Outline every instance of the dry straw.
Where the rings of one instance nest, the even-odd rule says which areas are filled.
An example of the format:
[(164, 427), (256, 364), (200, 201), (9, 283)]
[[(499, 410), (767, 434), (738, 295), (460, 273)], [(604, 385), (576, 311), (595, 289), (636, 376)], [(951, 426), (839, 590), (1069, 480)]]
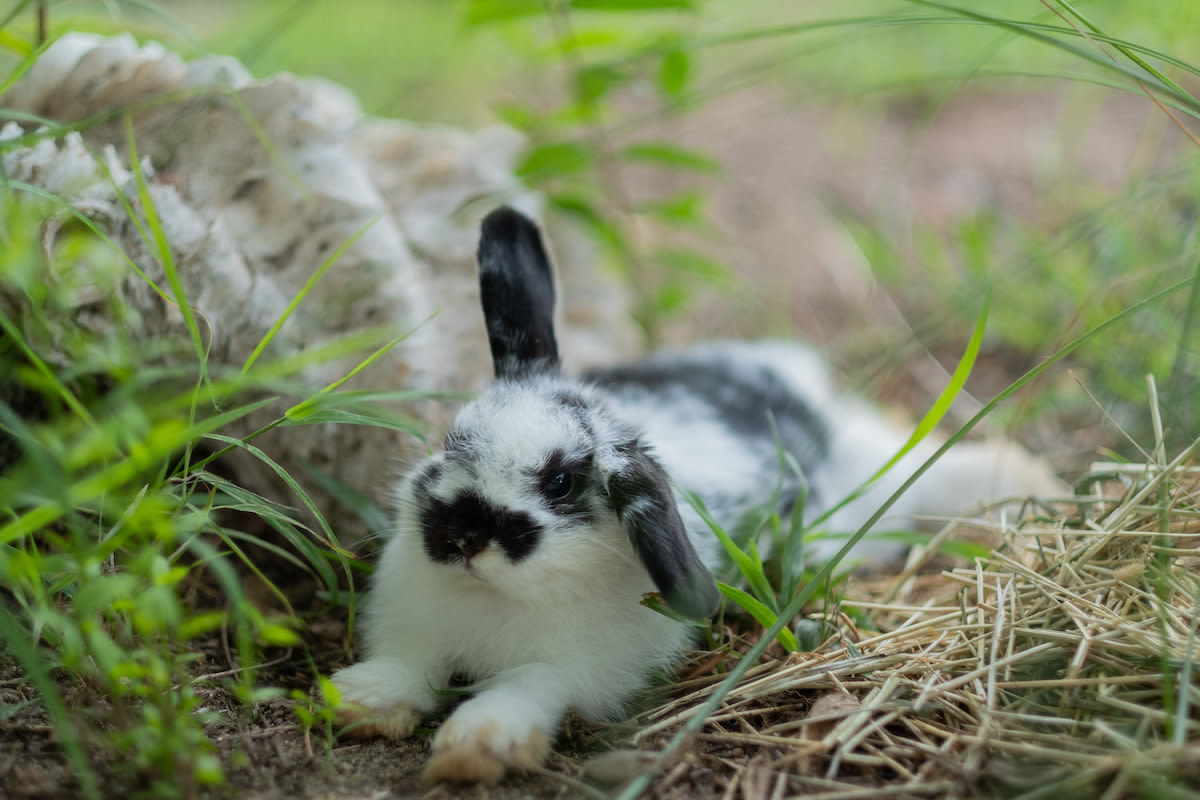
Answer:
[[(860, 582), (842, 609), (864, 613), (884, 633), (859, 633), (845, 612), (829, 620), (839, 632), (816, 651), (766, 661), (748, 673), (698, 734), (682, 761), (657, 777), (654, 796), (716, 795), (732, 798), (860, 798), (1017, 796), (1035, 798), (1191, 797), (1200, 789), (1200, 692), (1196, 678), (1198, 603), (1200, 596), (1200, 467), (1191, 466), (1195, 445), (1170, 464), (1096, 465), (1086, 491), (1060, 519), (1036, 518), (1018, 528), (1002, 524), (984, 526), (999, 544), (986, 559), (931, 575), (920, 553), (896, 579)], [(722, 675), (710, 674), (682, 683), (683, 695), (643, 716), (635, 742), (651, 750), (695, 714)]]

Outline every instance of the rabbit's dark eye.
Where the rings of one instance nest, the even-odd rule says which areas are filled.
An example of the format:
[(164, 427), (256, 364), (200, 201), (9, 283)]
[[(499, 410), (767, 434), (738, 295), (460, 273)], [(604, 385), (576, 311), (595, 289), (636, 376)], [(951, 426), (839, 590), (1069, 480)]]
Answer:
[(552, 511), (570, 516), (582, 511), (578, 506), (582, 495), (587, 491), (592, 458), (590, 454), (578, 457), (569, 457), (561, 451), (554, 451), (539, 465), (528, 473), (531, 479), (531, 483)]
[(543, 492), (548, 499), (552, 501), (563, 500), (569, 496), (573, 487), (574, 481), (572, 474), (570, 472), (562, 471), (554, 474), (546, 482), (543, 488)]

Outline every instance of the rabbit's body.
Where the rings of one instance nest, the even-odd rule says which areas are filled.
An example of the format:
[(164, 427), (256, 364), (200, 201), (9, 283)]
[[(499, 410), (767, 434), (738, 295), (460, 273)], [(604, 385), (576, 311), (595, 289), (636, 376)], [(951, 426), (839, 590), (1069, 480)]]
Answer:
[[(858, 489), (903, 447), (910, 435), (856, 396), (836, 391), (821, 356), (801, 343), (774, 341), (746, 342), (726, 341), (659, 353), (641, 362), (592, 372), (586, 378), (605, 390), (618, 417), (636, 420), (655, 456), (676, 484), (696, 492), (715, 521), (729, 532), (744, 513), (764, 507), (778, 486), (778, 511), (786, 517), (802, 489), (805, 493), (805, 519), (813, 520)], [(945, 518), (983, 502), (1063, 489), (1047, 466), (1016, 445), (972, 442), (956, 445), (894, 503), (875, 530), (912, 529), (924, 518)], [(859, 530), (878, 507), (934, 452), (935, 444), (924, 440), (857, 499), (836, 510), (822, 527), (843, 537)], [(709, 527), (691, 505), (679, 497), (679, 510), (701, 560), (712, 570), (727, 566), (727, 555)], [(867, 537), (853, 550), (853, 560), (884, 565), (901, 557), (906, 546), (893, 540)], [(816, 561), (826, 560), (840, 550), (845, 538), (819, 538), (807, 546)], [(793, 469), (780, 467), (779, 447), (784, 448), (804, 474), (803, 483)]]
[[(688, 488), (702, 498), (709, 513), (727, 529), (744, 513), (769, 502), (780, 479), (781, 510), (788, 510), (803, 486), (792, 470), (780, 470), (779, 446), (788, 451), (806, 475), (813, 475), (829, 455), (829, 434), (824, 416), (827, 384), (821, 363), (805, 347), (789, 344), (724, 342), (660, 353), (645, 361), (592, 372), (585, 377), (607, 393), (617, 416), (637, 422), (649, 447), (677, 486)], [(694, 546), (710, 570), (724, 564), (723, 549), (697, 511), (679, 497), (679, 509)], [(802, 385), (794, 384), (791, 378), (802, 374), (813, 380)]]
[[(358, 731), (405, 737), (455, 674), (469, 679), (473, 694), (439, 728), (425, 776), (434, 780), (496, 780), (507, 770), (539, 765), (567, 709), (598, 719), (615, 716), (654, 671), (669, 668), (689, 645), (688, 628), (641, 605), (644, 594), (658, 590), (673, 609), (691, 617), (714, 614), (719, 598), (711, 572), (727, 563), (715, 535), (671, 484), (697, 492), (717, 522), (729, 528), (746, 512), (770, 501), (781, 478), (779, 447), (786, 449), (805, 476), (783, 469), (779, 511), (787, 513), (803, 485), (807, 487), (806, 518), (810, 519), (850, 493), (894, 455), (908, 437), (859, 400), (835, 393), (819, 355), (799, 345), (780, 342), (718, 343), (657, 355), (643, 362), (597, 371), (581, 380), (562, 376), (552, 326), (554, 297), (550, 266), (535, 226), (515, 212), (502, 208), (485, 219), (479, 250), (481, 294), (498, 379), (458, 414), (441, 451), (414, 468), (398, 486), (396, 532), (382, 553), (364, 619), (365, 660), (334, 675), (346, 719), (364, 721)], [(1017, 447), (960, 444), (938, 462), (892, 509), (905, 526), (920, 514), (947, 514), (980, 501), (1054, 485), (1053, 475)], [(930, 452), (926, 445), (908, 456), (866, 495), (830, 516), (830, 530), (853, 533)], [(867, 541), (855, 554), (881, 563), (896, 558), (903, 548), (885, 541)], [(816, 542), (818, 558), (837, 552), (839, 542)]]

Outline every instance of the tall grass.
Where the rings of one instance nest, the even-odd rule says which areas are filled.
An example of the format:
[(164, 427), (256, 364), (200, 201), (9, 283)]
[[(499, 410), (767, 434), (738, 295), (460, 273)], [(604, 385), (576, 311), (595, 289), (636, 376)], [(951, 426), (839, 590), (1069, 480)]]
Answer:
[[(0, 371), (6, 378), (0, 402), (0, 436), (7, 442), (0, 474), (0, 620), (6, 652), (35, 684), (86, 797), (101, 797), (100, 781), (84, 752), (109, 752), (101, 762), (148, 796), (193, 796), (201, 787), (222, 784), (224, 769), (205, 729), (221, 717), (200, 707), (204, 686), (220, 686), (247, 704), (281, 693), (255, 678), (266, 651), (300, 644), (295, 628), (303, 623), (284, 591), (272, 585), (249, 552), (276, 554), (314, 577), (333, 604), (348, 603), (353, 572), (329, 525), (293, 478), (282, 474), (305, 508), (305, 515), (248, 492), (214, 469), (220, 451), (239, 447), (259, 457), (265, 469), (280, 469), (252, 440), (273, 427), (331, 421), (406, 426), (375, 411), (368, 396), (339, 394), (340, 385), (400, 340), (372, 331), (284, 361), (260, 360), (253, 370), (207, 362), (207, 343), (188, 312), (193, 343), (145, 340), (116, 290), (124, 261), (111, 240), (82, 223), (63, 228), (45, 252), (42, 220), (53, 214), (44, 201), (11, 184), (3, 190), (4, 237), (0, 249)], [(330, 386), (305, 389), (299, 378), (306, 368), (358, 352), (374, 340), (376, 352)], [(138, 184), (141, 231), (163, 265), (174, 261), (144, 182)], [(248, 574), (261, 578), (285, 613), (259, 608), (242, 587)], [(274, 421), (247, 435), (244, 419), (269, 407), (279, 410)], [(202, 666), (203, 653), (216, 647), (229, 655), (225, 670)], [(162, 291), (186, 310), (182, 284), (176, 276)], [(87, 315), (79, 315), (78, 297), (99, 287), (104, 297), (89, 296)], [(212, 587), (217, 602), (188, 600), (202, 586)], [(89, 328), (82, 319), (103, 319), (107, 329)]]
[[(162, 288), (187, 319), (188, 342), (138, 342), (121, 323), (100, 335), (74, 321), (75, 276), (117, 276), (133, 268), (92, 222), (17, 185), (0, 187), (0, 376), (0, 468), (0, 630), (5, 650), (36, 688), (85, 797), (101, 797), (110, 775), (97, 774), (93, 750), (127, 755), (107, 762), (146, 795), (190, 795), (223, 782), (225, 769), (204, 729), (214, 712), (201, 710), (201, 689), (215, 682), (246, 703), (281, 694), (255, 678), (268, 650), (299, 645), (302, 617), (252, 553), (269, 552), (313, 576), (331, 606), (350, 603), (355, 568), (311, 498), (253, 439), (266, 430), (297, 424), (371, 424), (413, 430), (411, 422), (381, 414), (368, 397), (342, 392), (342, 384), (400, 339), (379, 332), (280, 363), (264, 356), (270, 336), (241, 364), (211, 364), (144, 179), (139, 176), (134, 221), (169, 279)], [(1082, 10), (1060, 1), (984, 13), (967, 5), (913, 2), (785, 21), (782, 3), (755, 0), (769, 24), (714, 23), (748, 11), (731, 3), (611, 3), (625, 12), (572, 11), (561, 5), (475, 2), (457, 4), (458, 17), (420, 6), (400, 48), (388, 33), (392, 5), (368, 2), (342, 14), (337, 28), (296, 4), (261, 3), (247, 16), (217, 17), (215, 38), (265, 73), (283, 66), (358, 81), (369, 110), (430, 109), (447, 70), (457, 97), (501, 94), (533, 72), (554, 74), (557, 83), (541, 97), (497, 104), (496, 113), (526, 131), (534, 142), (519, 170), (524, 180), (546, 191), (556, 209), (588, 226), (640, 295), (639, 318), (649, 332), (686, 307), (697, 286), (731, 286), (731, 270), (698, 247), (646, 247), (641, 224), (694, 233), (710, 224), (706, 202), (721, 168), (702, 153), (636, 134), (645, 121), (704, 104), (733, 85), (767, 81), (786, 86), (818, 65), (828, 77), (813, 88), (826, 96), (869, 89), (937, 94), (975, 74), (1068, 78), (1121, 87), (1183, 117), (1200, 117), (1200, 103), (1186, 90), (1200, 70), (1126, 30), (1135, 23), (1160, 38), (1186, 40), (1186, 24), (1169, 29), (1122, 3)], [(1078, 212), (1059, 230), (990, 217), (971, 220), (949, 234), (919, 231), (916, 257), (873, 219), (846, 220), (876, 272), (911, 309), (955, 319), (952, 309), (970, 307), (946, 333), (969, 345), (957, 376), (926, 419), (933, 423), (960, 388), (986, 336), (1026, 353), (1068, 341), (996, 396), (933, 457), (938, 457), (1007, 399), (1068, 357), (1106, 397), (1134, 403), (1145, 370), (1166, 376), (1168, 416), (1182, 436), (1200, 418), (1194, 397), (1196, 307), (1200, 283), (1195, 231), (1195, 172), (1187, 169), (1139, 183), (1104, 207)], [(726, 592), (755, 616), (766, 631), (662, 755), (661, 766), (775, 640), (798, 649), (792, 622), (833, 577), (838, 561), (786, 570), (773, 585), (756, 552), (737, 550), (743, 583)], [(303, 513), (246, 491), (220, 473), (217, 455), (236, 447), (249, 452), (299, 493)], [(630, 203), (622, 172), (647, 163), (699, 181), (641, 206)], [(306, 367), (364, 350), (374, 352), (342, 379), (322, 388), (296, 385)], [(39, 52), (17, 15), (0, 39), (15, 54), (5, 87), (19, 78)], [(246, 595), (244, 575), (255, 575), (269, 587), (283, 613), (263, 611)], [(1000, 235), (1016, 243), (1023, 269), (1007, 272), (994, 265)], [(42, 221), (60, 213), (71, 218), (49, 254), (41, 248)], [(814, 520), (759, 520), (777, 525), (793, 551)], [(296, 712), (307, 727), (329, 729), (328, 708), (305, 701)], [(226, 645), (231, 662), (216, 670), (199, 662), (213, 641)], [(247, 436), (237, 424), (269, 407), (274, 420)], [(104, 317), (120, 323), (128, 313), (113, 294), (101, 298)], [(899, 290), (924, 269), (941, 271), (910, 298)], [(990, 313), (980, 318), (969, 298), (993, 285)], [(220, 601), (194, 603), (188, 590), (198, 584), (216, 588)], [(655, 96), (653, 107), (624, 108), (640, 91)], [(951, 55), (931, 60), (928, 42), (946, 42)], [(516, 50), (520, 66), (496, 70), (495, 61)], [(446, 54), (479, 47), (475, 60), (456, 61)], [(446, 116), (474, 120), (487, 114), (443, 110)], [(138, 143), (129, 137), (126, 155), (135, 166)], [(646, 776), (624, 792), (631, 798), (649, 783)], [(1191, 4), (1179, 4), (1177, 19), (1196, 12)], [(331, 63), (353, 52), (340, 75)], [(423, 58), (445, 44), (442, 61)]]

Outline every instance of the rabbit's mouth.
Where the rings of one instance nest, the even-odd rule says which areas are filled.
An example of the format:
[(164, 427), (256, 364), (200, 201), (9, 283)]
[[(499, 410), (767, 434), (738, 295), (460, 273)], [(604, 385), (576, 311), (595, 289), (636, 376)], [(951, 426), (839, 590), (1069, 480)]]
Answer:
[(461, 567), (466, 574), (479, 583), (488, 583), (487, 579), (477, 567), (477, 565), (473, 563), (471, 558), (467, 558), (462, 562)]

